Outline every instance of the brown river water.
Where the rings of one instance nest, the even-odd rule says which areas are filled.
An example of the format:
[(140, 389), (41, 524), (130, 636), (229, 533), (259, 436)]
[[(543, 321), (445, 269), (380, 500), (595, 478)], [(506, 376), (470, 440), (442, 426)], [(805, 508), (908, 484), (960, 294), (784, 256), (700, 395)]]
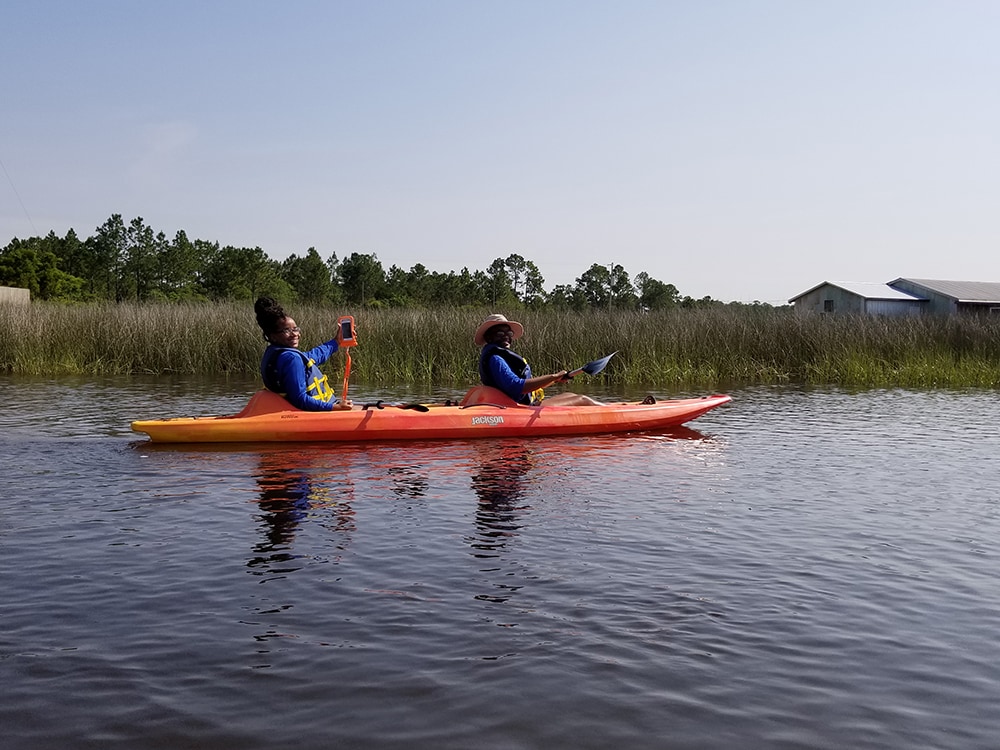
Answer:
[[(993, 392), (755, 388), (730, 391), (734, 401), (671, 433), (598, 437), (342, 445), (156, 446), (128, 429), (132, 419), (236, 412), (254, 389), (252, 381), (0, 378), (0, 578), (0, 724), (3, 748), (436, 748), (658, 748), (996, 748), (1000, 742), (1000, 523), (1000, 394)], [(356, 400), (444, 400), (456, 392), (371, 391), (352, 385)]]

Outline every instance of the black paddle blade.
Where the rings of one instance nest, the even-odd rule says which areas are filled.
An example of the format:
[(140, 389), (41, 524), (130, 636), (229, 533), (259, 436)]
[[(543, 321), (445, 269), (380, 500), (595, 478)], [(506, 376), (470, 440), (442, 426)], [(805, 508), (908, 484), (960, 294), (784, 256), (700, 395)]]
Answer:
[(619, 352), (616, 351), (602, 358), (588, 363), (570, 373), (570, 378), (580, 372), (583, 372), (589, 375), (595, 375), (603, 371), (612, 357)]

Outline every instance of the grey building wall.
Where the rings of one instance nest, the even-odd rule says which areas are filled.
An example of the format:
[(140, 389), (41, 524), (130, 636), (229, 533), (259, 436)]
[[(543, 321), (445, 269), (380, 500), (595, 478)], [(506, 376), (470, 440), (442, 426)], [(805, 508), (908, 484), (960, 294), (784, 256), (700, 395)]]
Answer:
[(926, 312), (930, 314), (949, 314), (958, 311), (954, 298), (941, 294), (922, 286), (910, 282), (904, 279), (899, 279), (891, 283), (892, 287), (908, 293), (926, 298), (925, 307)]
[(30, 290), (22, 288), (16, 288), (12, 287), (0, 286), (0, 303), (15, 304), (23, 304), (25, 305), (30, 303)]
[(899, 300), (877, 299), (868, 299), (866, 302), (866, 313), (873, 315), (877, 315), (889, 317), (898, 317), (920, 315), (924, 310), (924, 303), (918, 300)]
[(864, 299), (841, 288), (830, 285), (824, 285), (803, 295), (795, 300), (795, 308), (804, 312), (835, 314), (864, 313)]
[(832, 284), (824, 284), (802, 295), (794, 300), (795, 311), (828, 314), (865, 314), (895, 317), (920, 314), (922, 303), (918, 300), (883, 299), (866, 297)]

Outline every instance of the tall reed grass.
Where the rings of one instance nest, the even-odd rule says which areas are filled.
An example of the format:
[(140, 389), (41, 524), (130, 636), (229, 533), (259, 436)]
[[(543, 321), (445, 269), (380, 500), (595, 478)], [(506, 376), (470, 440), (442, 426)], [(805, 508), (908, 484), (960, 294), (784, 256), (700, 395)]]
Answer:
[[(899, 318), (803, 316), (786, 309), (736, 306), (657, 313), (613, 312), (504, 311), (524, 324), (527, 333), (515, 346), (538, 374), (579, 365), (618, 350), (602, 377), (612, 383), (639, 386), (708, 387), (789, 382), (867, 387), (1000, 387), (1000, 319), (964, 316)], [(249, 304), (97, 304), (77, 306), (35, 302), (28, 306), (0, 305), (0, 372), (23, 374), (256, 374), (264, 344)], [(382, 309), (334, 310), (303, 307), (289, 310), (303, 330), (303, 349), (333, 336), (339, 314), (354, 313), (360, 342), (352, 352), (352, 382), (390, 385), (417, 383), (464, 385), (477, 381), (477, 349), (472, 340), (474, 330), (490, 309)], [(343, 364), (333, 361), (324, 367), (334, 380)]]

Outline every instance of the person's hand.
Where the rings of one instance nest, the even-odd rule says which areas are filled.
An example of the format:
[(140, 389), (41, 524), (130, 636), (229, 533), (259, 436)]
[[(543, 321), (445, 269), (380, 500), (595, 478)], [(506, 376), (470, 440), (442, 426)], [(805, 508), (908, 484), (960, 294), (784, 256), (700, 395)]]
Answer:
[(353, 403), (350, 399), (342, 401), (337, 402), (334, 406), (334, 410), (351, 410), (353, 407)]
[[(339, 346), (343, 346), (343, 340), (342, 336), (343, 332), (341, 326), (337, 325), (337, 332), (335, 338)], [(358, 341), (358, 330), (356, 325), (352, 327), (353, 339), (352, 339), (356, 344)]]
[(555, 382), (567, 382), (571, 380), (573, 376), (567, 371), (563, 370), (556, 374), (556, 378)]

